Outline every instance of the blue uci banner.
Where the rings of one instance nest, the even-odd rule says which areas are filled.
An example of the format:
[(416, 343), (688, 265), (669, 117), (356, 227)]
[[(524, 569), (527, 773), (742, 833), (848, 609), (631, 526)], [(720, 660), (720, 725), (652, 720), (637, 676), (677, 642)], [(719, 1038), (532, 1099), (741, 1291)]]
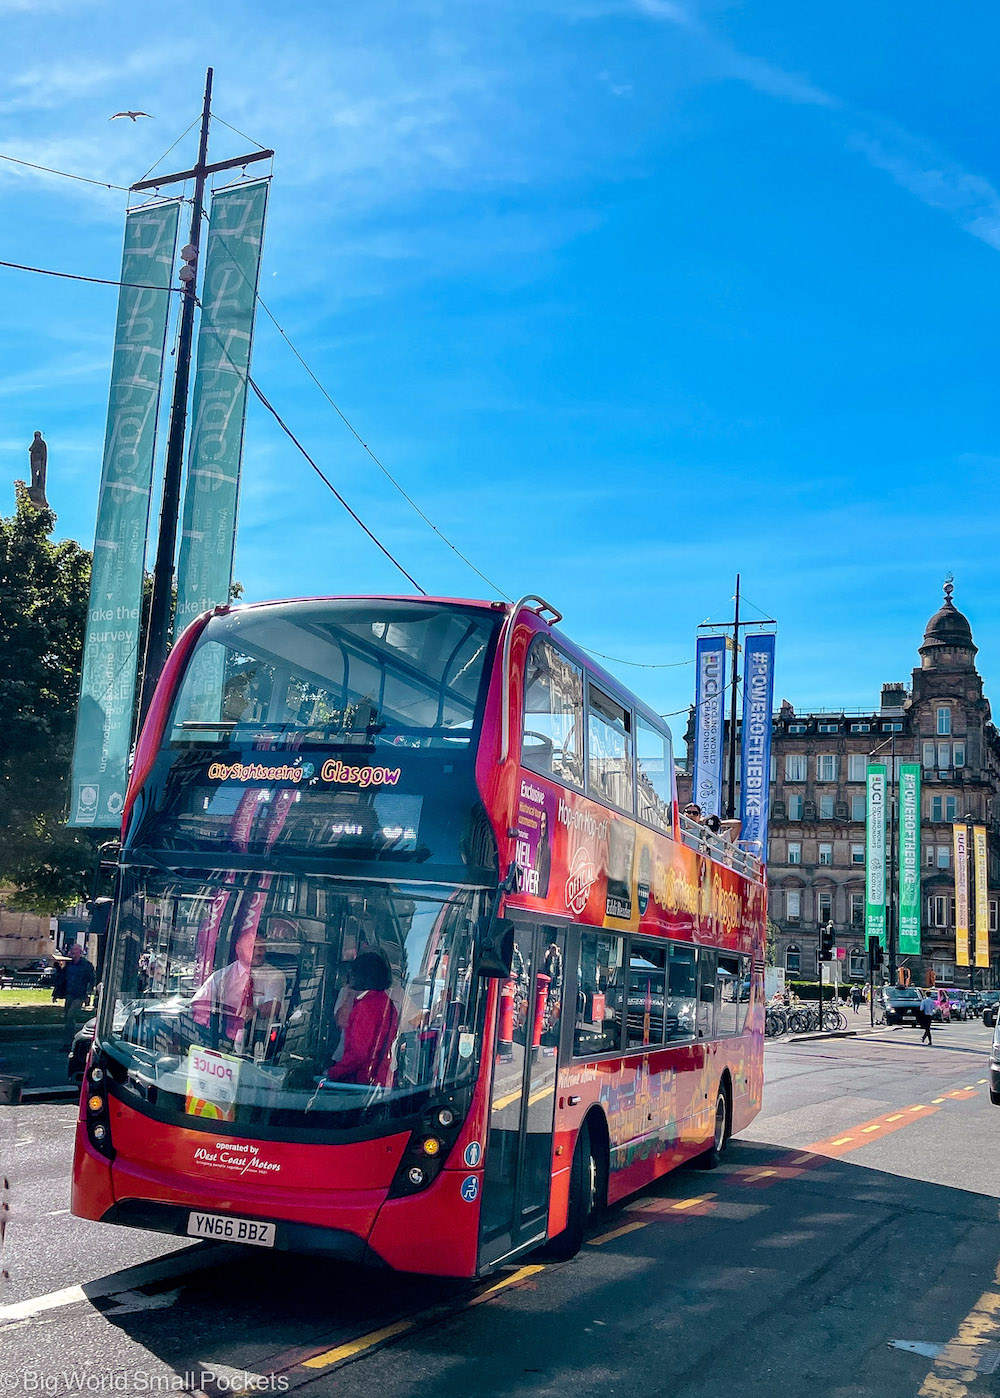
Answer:
[(692, 799), (706, 815), (721, 815), (723, 769), (726, 648), (725, 636), (698, 638), (696, 652), (695, 732), (693, 764)]
[(231, 585), (253, 327), (269, 179), (241, 183), (214, 191), (210, 213), (192, 408), (192, 427), (178, 566), (175, 636), (198, 614), (228, 600)]
[(745, 637), (743, 676), (744, 695), (741, 742), (741, 839), (749, 844), (751, 850), (762, 858), (766, 856), (769, 803), (770, 754), (772, 727), (775, 639), (774, 634), (758, 634)]
[(71, 780), (69, 825), (79, 827), (112, 827), (118, 825), (125, 798), (133, 723), (144, 566), (157, 421), (180, 204), (176, 199), (132, 209), (127, 216), (108, 409)]

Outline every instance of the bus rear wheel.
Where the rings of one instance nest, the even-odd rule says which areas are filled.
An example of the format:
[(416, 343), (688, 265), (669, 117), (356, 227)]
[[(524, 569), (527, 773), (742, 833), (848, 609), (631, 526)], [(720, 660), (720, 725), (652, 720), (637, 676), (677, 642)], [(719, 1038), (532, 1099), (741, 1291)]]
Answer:
[(694, 1159), (693, 1164), (700, 1169), (713, 1169), (718, 1166), (728, 1143), (730, 1133), (729, 1100), (725, 1085), (722, 1081), (718, 1088), (713, 1124), (713, 1133), (712, 1142), (708, 1149)]
[(600, 1166), (594, 1150), (589, 1124), (585, 1122), (579, 1133), (571, 1166), (569, 1203), (566, 1228), (535, 1251), (537, 1256), (552, 1261), (566, 1261), (577, 1255), (583, 1245), (587, 1224), (600, 1203)]

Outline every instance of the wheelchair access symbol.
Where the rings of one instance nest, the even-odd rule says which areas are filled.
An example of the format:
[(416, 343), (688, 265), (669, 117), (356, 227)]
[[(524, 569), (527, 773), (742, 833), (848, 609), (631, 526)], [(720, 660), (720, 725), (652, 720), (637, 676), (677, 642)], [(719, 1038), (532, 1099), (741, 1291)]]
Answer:
[(479, 1180), (477, 1175), (469, 1175), (463, 1181), (461, 1187), (461, 1197), (467, 1202), (474, 1202), (478, 1196), (479, 1188)]
[(471, 1168), (475, 1168), (480, 1164), (482, 1157), (482, 1149), (481, 1144), (477, 1141), (472, 1141), (466, 1147), (463, 1158), (466, 1165)]

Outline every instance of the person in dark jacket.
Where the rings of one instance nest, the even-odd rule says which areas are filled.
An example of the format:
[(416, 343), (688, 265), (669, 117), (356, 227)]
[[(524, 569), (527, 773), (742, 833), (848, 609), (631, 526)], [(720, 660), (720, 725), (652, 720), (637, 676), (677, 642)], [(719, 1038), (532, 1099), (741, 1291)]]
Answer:
[(344, 1050), (339, 1062), (331, 1065), (326, 1074), (327, 1080), (383, 1086), (387, 1085), (390, 1072), (390, 1053), (398, 1024), (398, 1011), (387, 993), (392, 981), (391, 971), (383, 957), (373, 952), (361, 952), (351, 964), (351, 982), (356, 994), (343, 1031)]
[(63, 1019), (64, 1039), (63, 1048), (69, 1051), (77, 1028), (76, 1017), (85, 1004), (93, 989), (96, 978), (95, 967), (84, 957), (82, 945), (74, 943), (70, 950), (70, 959), (59, 967), (56, 973), (52, 996), (53, 1002), (64, 999), (64, 1014)]

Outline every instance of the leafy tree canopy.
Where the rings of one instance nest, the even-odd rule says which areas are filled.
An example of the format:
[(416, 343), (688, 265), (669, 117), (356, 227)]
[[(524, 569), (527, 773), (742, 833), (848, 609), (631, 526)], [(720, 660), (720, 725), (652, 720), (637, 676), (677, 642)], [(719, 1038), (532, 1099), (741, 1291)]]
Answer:
[(55, 513), (33, 506), (22, 483), (15, 482), (16, 508), (12, 517), (0, 517), (0, 884), (15, 885), (14, 907), (55, 914), (89, 892), (94, 862), (94, 845), (86, 832), (70, 830), (64, 825), (92, 555), (73, 541), (52, 542)]

